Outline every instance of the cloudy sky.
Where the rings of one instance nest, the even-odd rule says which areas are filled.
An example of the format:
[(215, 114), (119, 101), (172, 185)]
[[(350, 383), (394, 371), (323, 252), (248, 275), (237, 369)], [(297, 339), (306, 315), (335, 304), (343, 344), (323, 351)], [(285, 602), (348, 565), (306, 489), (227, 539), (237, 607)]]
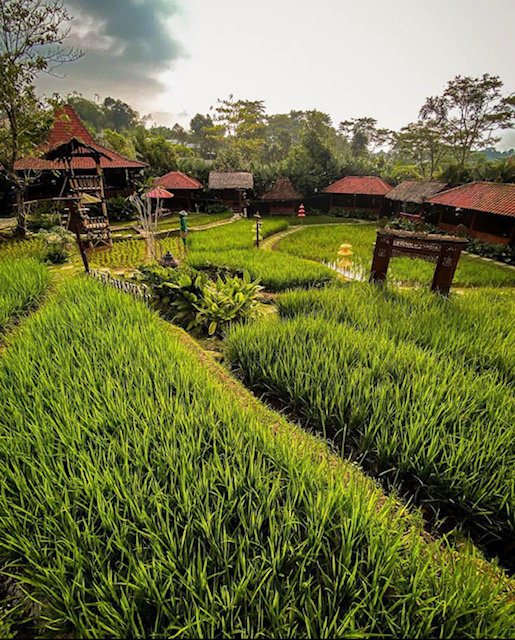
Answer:
[[(207, 112), (217, 99), (233, 94), (237, 98), (264, 99), (269, 113), (316, 108), (329, 113), (335, 123), (353, 117), (374, 116), (381, 126), (397, 129), (417, 118), (418, 110), (428, 95), (440, 94), (448, 80), (458, 74), (478, 76), (484, 73), (500, 75), (508, 92), (515, 92), (515, 39), (512, 32), (515, 21), (515, 0), (64, 0), (74, 18), (70, 40), (88, 51), (84, 58), (63, 70), (64, 78), (46, 77), (40, 86), (44, 91), (65, 94), (75, 90), (90, 98), (112, 95), (130, 103), (142, 114), (151, 114), (156, 124), (187, 124), (194, 114)], [(501, 147), (515, 146), (515, 131), (505, 133)]]

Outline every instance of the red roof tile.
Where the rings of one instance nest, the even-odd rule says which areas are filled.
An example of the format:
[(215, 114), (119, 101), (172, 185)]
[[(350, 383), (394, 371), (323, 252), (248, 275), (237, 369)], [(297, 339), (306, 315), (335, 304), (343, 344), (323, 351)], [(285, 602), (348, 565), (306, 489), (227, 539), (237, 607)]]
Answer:
[(433, 204), (438, 204), (465, 209), (494, 213), (495, 214), (515, 217), (515, 183), (508, 183), (473, 182), (444, 191), (426, 201)]
[(202, 189), (203, 185), (195, 179), (179, 171), (172, 171), (159, 178), (155, 182), (156, 186), (161, 186), (167, 189), (175, 190), (188, 189), (186, 190)]
[(346, 176), (325, 188), (324, 193), (345, 194), (383, 195), (390, 191), (392, 187), (379, 177), (373, 176)]
[[(144, 168), (147, 164), (125, 158), (119, 154), (96, 143), (92, 135), (86, 128), (73, 108), (66, 104), (61, 110), (56, 113), (54, 123), (47, 140), (39, 149), (43, 153), (71, 139), (76, 138), (102, 152), (106, 154), (108, 158), (100, 158), (100, 164), (103, 169), (122, 168)], [(36, 170), (55, 170), (64, 168), (63, 163), (47, 160), (42, 157), (26, 157), (16, 162), (15, 169), (19, 171)], [(92, 158), (72, 158), (72, 169), (95, 169), (95, 164)]]

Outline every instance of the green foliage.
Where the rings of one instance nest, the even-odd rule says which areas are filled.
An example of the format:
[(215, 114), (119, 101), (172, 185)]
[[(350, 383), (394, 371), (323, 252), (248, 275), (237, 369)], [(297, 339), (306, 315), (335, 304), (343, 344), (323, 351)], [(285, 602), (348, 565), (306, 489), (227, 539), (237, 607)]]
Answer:
[(54, 264), (61, 264), (67, 262), (75, 245), (75, 239), (72, 233), (61, 227), (55, 227), (48, 230), (41, 228), (37, 235), (37, 239), (41, 240), (43, 248), (42, 255), (42, 259)]
[(104, 142), (106, 146), (124, 157), (135, 160), (137, 155), (135, 145), (129, 137), (113, 130), (105, 129), (102, 133), (103, 142)]
[(221, 335), (225, 329), (235, 323), (247, 320), (256, 314), (256, 296), (261, 288), (257, 282), (252, 282), (246, 273), (241, 277), (218, 276), (214, 282), (206, 274), (187, 266), (176, 268), (165, 268), (151, 265), (140, 267), (138, 278), (151, 287), (168, 317), (173, 321), (189, 330), (206, 332), (210, 335), (217, 334)]
[(35, 260), (26, 258), (15, 260), (5, 260), (0, 262), (0, 334), (4, 332), (11, 320), (34, 306), (42, 297), (48, 287), (50, 279), (48, 271), (43, 265)]
[(228, 209), (226, 205), (224, 205), (217, 203), (213, 203), (215, 204), (210, 204), (205, 207), (206, 212), (210, 214), (217, 214), (226, 213)]
[(325, 266), (276, 252), (251, 249), (233, 250), (223, 251), (200, 251), (192, 253), (188, 258), (188, 262), (196, 268), (210, 270), (215, 268), (229, 271), (238, 275), (242, 275), (246, 272), (259, 281), (267, 291), (282, 291), (296, 287), (308, 288), (313, 287), (321, 287), (336, 280), (337, 274)]
[[(431, 501), (455, 517), (461, 517), (467, 528), (487, 530), (493, 538), (500, 534), (507, 542), (515, 531), (515, 402), (512, 388), (492, 369), (482, 374), (443, 353), (433, 353), (412, 341), (392, 337), (379, 325), (356, 326), (353, 322), (338, 323), (324, 318), (299, 316), (291, 320), (258, 323), (234, 329), (227, 338), (227, 358), (253, 389), (265, 390), (308, 424), (334, 439), (345, 453), (363, 461), (377, 473), (388, 472), (395, 482), (403, 481), (421, 501)], [(331, 312), (336, 309), (337, 296), (332, 299)]]
[(27, 322), (20, 336), (0, 361), (0, 475), (0, 556), (16, 567), (16, 579), (39, 604), (38, 633), (74, 637), (132, 637), (196, 635), (200, 637), (343, 637), (347, 636), (426, 637), (507, 637), (513, 633), (513, 614), (509, 592), (500, 573), (467, 548), (457, 552), (444, 541), (432, 542), (421, 536), (418, 525), (352, 468), (328, 464), (327, 451), (276, 416), (277, 431), (270, 426), (271, 413), (250, 403), (241, 407), (232, 391), (143, 305), (90, 280), (66, 282), (57, 299)]

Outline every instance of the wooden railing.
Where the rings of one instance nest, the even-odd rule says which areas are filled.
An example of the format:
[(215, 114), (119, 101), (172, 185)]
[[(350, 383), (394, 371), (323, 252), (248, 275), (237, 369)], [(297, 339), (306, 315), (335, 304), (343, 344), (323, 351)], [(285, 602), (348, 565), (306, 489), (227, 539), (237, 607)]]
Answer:
[(108, 285), (118, 290), (136, 297), (141, 298), (146, 301), (150, 300), (151, 294), (148, 285), (133, 283), (113, 277), (110, 273), (96, 270), (90, 270), (89, 275), (99, 280), (105, 285)]

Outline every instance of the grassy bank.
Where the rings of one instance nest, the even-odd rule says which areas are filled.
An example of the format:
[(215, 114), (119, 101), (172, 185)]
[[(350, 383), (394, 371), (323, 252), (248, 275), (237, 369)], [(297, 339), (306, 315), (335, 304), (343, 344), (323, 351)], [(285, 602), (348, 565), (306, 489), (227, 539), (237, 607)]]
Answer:
[(27, 322), (16, 341), (0, 359), (0, 470), (4, 481), (0, 498), (0, 554), (41, 605), (38, 634), (81, 636), (124, 636), (325, 637), (366, 635), (442, 637), (511, 636), (514, 626), (513, 609), (498, 573), (477, 561), (471, 550), (451, 554), (444, 544), (426, 542), (407, 517), (366, 482), (331, 465), (324, 456), (308, 456), (305, 437), (271, 431), (251, 404), (241, 407), (228, 387), (217, 381), (202, 362), (143, 305), (89, 280), (64, 283), (60, 295)]

